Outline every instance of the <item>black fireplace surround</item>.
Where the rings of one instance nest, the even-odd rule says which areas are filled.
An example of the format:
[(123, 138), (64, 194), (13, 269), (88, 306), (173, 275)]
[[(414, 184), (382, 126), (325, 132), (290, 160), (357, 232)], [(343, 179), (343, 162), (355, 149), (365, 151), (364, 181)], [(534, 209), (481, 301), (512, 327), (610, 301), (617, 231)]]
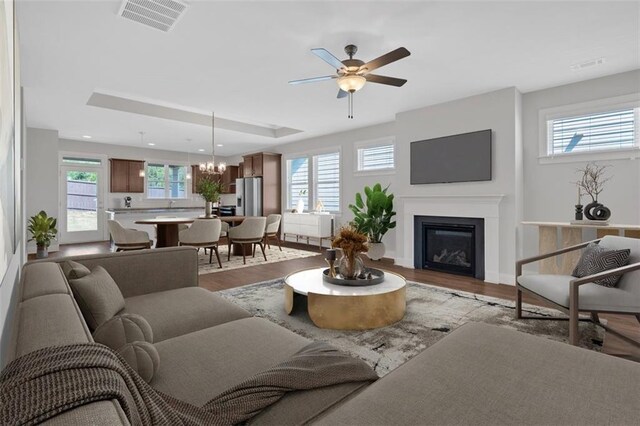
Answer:
[(414, 216), (414, 265), (416, 269), (427, 269), (474, 277), (484, 281), (484, 219), (478, 218), (446, 217), (436, 216)]

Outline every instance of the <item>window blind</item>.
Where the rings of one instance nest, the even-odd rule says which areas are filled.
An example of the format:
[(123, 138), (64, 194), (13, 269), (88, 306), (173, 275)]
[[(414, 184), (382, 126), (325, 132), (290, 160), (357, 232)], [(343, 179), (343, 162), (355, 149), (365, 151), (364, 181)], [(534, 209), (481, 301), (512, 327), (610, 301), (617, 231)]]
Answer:
[(321, 200), (324, 206), (324, 210), (334, 212), (340, 211), (340, 152), (324, 154), (314, 156), (314, 192), (315, 200)]
[(384, 169), (391, 169), (395, 167), (394, 156), (394, 144), (387, 144), (389, 145), (384, 145), (369, 147), (364, 147), (357, 150), (358, 165), (357, 166), (358, 171), (362, 171)]
[(305, 157), (288, 160), (288, 189), (289, 193), (288, 197), (290, 210), (297, 207), (298, 200), (302, 199), (305, 204), (305, 209), (309, 209), (308, 202), (309, 168), (309, 159)]
[(571, 153), (582, 153), (597, 150), (628, 149), (637, 146), (635, 130), (638, 108), (604, 112), (560, 119), (550, 120), (550, 132), (551, 140), (549, 146), (549, 155)]

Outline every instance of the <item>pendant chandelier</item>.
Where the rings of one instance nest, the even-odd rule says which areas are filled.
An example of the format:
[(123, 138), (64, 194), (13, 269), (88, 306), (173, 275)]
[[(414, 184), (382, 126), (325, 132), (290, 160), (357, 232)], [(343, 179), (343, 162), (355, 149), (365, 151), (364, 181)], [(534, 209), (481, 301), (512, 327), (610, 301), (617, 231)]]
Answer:
[[(145, 176), (145, 170), (144, 165), (139, 171), (139, 177), (144, 178)], [(141, 137), (141, 146), (144, 147), (144, 133), (146, 132), (140, 131), (139, 133)]]
[(205, 162), (199, 164), (199, 169), (202, 173), (211, 174), (221, 174), (225, 172), (226, 166), (225, 162), (221, 162), (216, 166), (215, 159), (215, 115), (212, 111), (212, 138), (211, 136), (212, 143), (212, 156), (211, 161)]

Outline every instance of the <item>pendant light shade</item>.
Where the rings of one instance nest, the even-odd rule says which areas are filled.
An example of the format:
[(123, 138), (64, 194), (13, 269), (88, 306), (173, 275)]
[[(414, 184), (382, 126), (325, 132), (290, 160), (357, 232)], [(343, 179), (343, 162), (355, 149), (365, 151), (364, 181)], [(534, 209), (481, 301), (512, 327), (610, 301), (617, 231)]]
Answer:
[(211, 136), (212, 144), (212, 152), (211, 161), (205, 162), (199, 164), (199, 170), (204, 173), (211, 174), (223, 174), (226, 168), (226, 164), (222, 162), (216, 166), (215, 161), (215, 115), (212, 111), (212, 138)]

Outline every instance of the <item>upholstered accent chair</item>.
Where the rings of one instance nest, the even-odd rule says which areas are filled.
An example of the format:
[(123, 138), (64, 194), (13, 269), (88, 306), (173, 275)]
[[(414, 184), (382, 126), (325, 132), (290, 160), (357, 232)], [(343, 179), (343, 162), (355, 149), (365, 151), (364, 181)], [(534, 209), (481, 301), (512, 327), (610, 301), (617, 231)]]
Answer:
[(219, 255), (218, 246), (222, 227), (220, 219), (196, 219), (190, 227), (179, 232), (179, 246), (191, 246), (199, 248), (204, 248), (206, 254), (206, 249), (210, 249), (209, 256), (209, 263), (212, 263), (212, 258), (214, 251), (220, 268), (222, 268), (221, 260)]
[(117, 251), (147, 249), (151, 248), (152, 241), (151, 241), (147, 232), (134, 229), (125, 229), (117, 220), (107, 220), (108, 226), (111, 237), (115, 245)]
[[(279, 214), (269, 214), (266, 219), (266, 226), (264, 236), (264, 244), (270, 249), (269, 238), (275, 238), (279, 248), (282, 252), (281, 241), (278, 233), (281, 221), (282, 216)], [(255, 251), (255, 245), (254, 248)]]
[[(640, 322), (640, 239), (612, 236), (606, 236), (601, 239), (591, 241), (521, 260), (516, 262), (516, 318), (533, 319), (550, 319), (522, 315), (522, 294), (525, 293), (541, 299), (569, 316), (569, 339), (572, 346), (579, 343), (578, 324), (579, 320), (590, 320), (626, 341), (640, 347), (640, 342), (634, 341), (599, 322), (598, 313), (631, 314)], [(522, 270), (524, 265), (587, 247), (592, 241), (609, 250), (619, 250), (630, 249), (629, 263), (624, 266), (580, 278), (569, 275), (527, 274), (523, 275)], [(601, 279), (623, 274), (615, 287), (607, 287), (593, 283)], [(582, 319), (578, 316), (580, 312), (591, 313), (590, 319)]]
[[(246, 248), (255, 248), (256, 245), (259, 245), (262, 251), (265, 261), (267, 260), (263, 242), (266, 225), (266, 217), (246, 217), (240, 225), (234, 227), (230, 227), (228, 231), (228, 243), (229, 249), (228, 256), (228, 260), (230, 260), (232, 244), (241, 244), (242, 246), (243, 263), (246, 264)], [(255, 250), (253, 250), (253, 256), (255, 256)]]

